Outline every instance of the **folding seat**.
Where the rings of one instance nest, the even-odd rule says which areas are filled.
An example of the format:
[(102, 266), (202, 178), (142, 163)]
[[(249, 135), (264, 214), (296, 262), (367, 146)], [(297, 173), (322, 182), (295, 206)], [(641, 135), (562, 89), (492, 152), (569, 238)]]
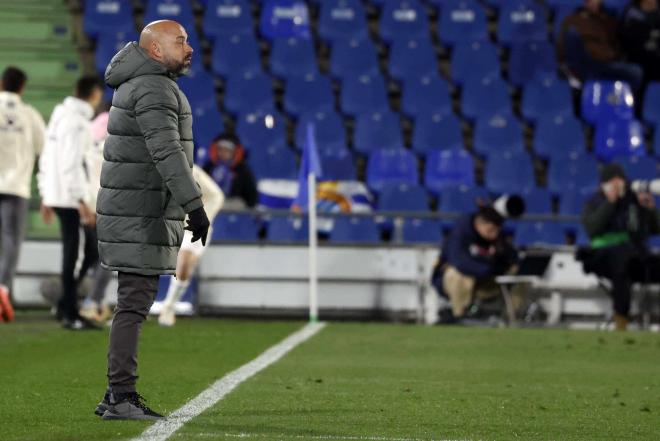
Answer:
[(646, 148), (642, 124), (636, 120), (621, 120), (613, 119), (597, 124), (594, 138), (594, 152), (599, 159), (607, 162), (616, 156), (642, 156), (646, 155)]
[(297, 179), (298, 171), (296, 156), (292, 150), (287, 148), (271, 147), (264, 150), (260, 150), (258, 154), (251, 153), (249, 157), (249, 163), (256, 179), (276, 179), (293, 180)]
[(357, 77), (346, 78), (343, 83), (340, 94), (341, 110), (347, 115), (355, 117), (359, 114), (381, 112), (385, 112), (389, 110), (389, 106), (385, 81), (380, 74), (372, 76), (364, 75)]
[(579, 216), (582, 212), (585, 204), (587, 200), (587, 195), (578, 191), (568, 191), (559, 195), (559, 215), (566, 215)]
[(249, 74), (256, 74), (262, 71), (258, 42), (252, 35), (246, 34), (236, 34), (234, 35), (217, 37), (214, 42), (211, 57), (211, 66), (213, 73), (224, 78)]
[(566, 157), (572, 153), (577, 153), (586, 152), (585, 136), (583, 130), (582, 125), (579, 120), (572, 116), (558, 116), (554, 117), (545, 117), (538, 120), (535, 128), (533, 144), (536, 154), (542, 158), (552, 160), (556, 158)]
[[(561, 31), (561, 27), (563, 22), (567, 16), (572, 14), (578, 8), (570, 5), (561, 5), (556, 7), (554, 11), (553, 26), (552, 31), (554, 35), (554, 40), (557, 41), (560, 35)], [(567, 0), (570, 1), (577, 1), (581, 4), (577, 7), (581, 7), (584, 2), (581, 0)]]
[(530, 156), (526, 153), (507, 153), (497, 155), (492, 155), (486, 164), (484, 181), (487, 189), (495, 194), (518, 193), (530, 190), (536, 185), (535, 181), (533, 165)]
[(514, 244), (521, 247), (536, 246), (557, 246), (566, 244), (566, 236), (563, 226), (558, 222), (536, 222), (522, 221), (517, 224), (514, 236)]
[(460, 120), (453, 114), (444, 114), (431, 113), (427, 114), (421, 114), (416, 120), (413, 130), (412, 142), (414, 151), (422, 156), (431, 150), (459, 150), (464, 148), (464, 145)]
[(254, 216), (247, 214), (226, 214), (221, 212), (214, 220), (211, 239), (214, 241), (226, 241), (249, 242), (258, 240), (258, 226)]
[(525, 214), (552, 214), (552, 195), (546, 188), (538, 187), (534, 187), (521, 194), (521, 196), (525, 203)]
[(224, 125), (221, 113), (218, 110), (216, 105), (212, 105), (205, 107), (197, 107), (192, 109), (194, 121), (193, 126), (193, 133), (195, 145), (200, 146), (208, 147), (215, 137), (224, 132)]
[(259, 111), (261, 112), (250, 113), (242, 115), (237, 119), (237, 124), (236, 131), (244, 147), (248, 152), (257, 154), (271, 147), (282, 148), (286, 148), (286, 122), (284, 118), (276, 112), (272, 111)]
[(499, 76), (500, 70), (500, 62), (496, 46), (485, 40), (483, 41), (474, 41), (458, 43), (453, 49), (451, 57), (451, 75), (453, 83), (460, 87), (469, 77), (482, 78), (493, 76)]
[(660, 82), (652, 82), (647, 87), (644, 96), (642, 115), (645, 122), (651, 125), (655, 125), (660, 124)]
[(568, 192), (574, 192), (589, 193), (595, 191), (599, 183), (598, 163), (592, 156), (582, 155), (574, 159), (568, 158), (550, 162), (548, 169), (548, 189), (555, 195), (562, 195)]
[(177, 80), (178, 86), (185, 94), (192, 108), (201, 107), (208, 107), (216, 104), (215, 82), (212, 76), (204, 70), (191, 70), (188, 74), (181, 77)]
[(419, 211), (423, 212), (429, 210), (428, 201), (428, 196), (426, 191), (422, 186), (398, 183), (385, 185), (380, 192), (378, 198), (378, 203), (377, 207), (379, 211)]
[(428, 76), (439, 73), (438, 63), (433, 45), (428, 38), (412, 39), (407, 40), (403, 39), (395, 41), (390, 48), (388, 69), (391, 77), (402, 82), (408, 78), (418, 78), (422, 76)]
[(442, 8), (439, 18), (438, 29), (440, 42), (444, 45), (450, 47), (462, 42), (483, 41), (488, 39), (488, 32), (486, 15), (483, 7), (477, 0), (461, 0), (454, 2), (450, 2)]
[(631, 180), (649, 180), (656, 179), (658, 175), (657, 163), (654, 157), (626, 156), (622, 157), (618, 157), (614, 158), (614, 161), (622, 165), (625, 171), (627, 178)]
[(447, 213), (471, 213), (480, 205), (486, 204), (490, 202), (490, 197), (488, 191), (481, 187), (460, 186), (460, 187), (445, 187), (440, 194), (439, 201), (439, 211)]
[(87, 0), (84, 2), (83, 23), (83, 29), (89, 38), (95, 40), (100, 36), (106, 34), (122, 34), (127, 35), (136, 31), (133, 16), (133, 8), (131, 0)]
[(404, 82), (403, 87), (401, 101), (401, 108), (403, 113), (414, 119), (432, 114), (443, 115), (449, 115), (452, 111), (452, 106), (449, 86), (447, 82), (436, 73), (431, 75), (408, 79)]
[(545, 4), (556, 14), (558, 10), (567, 9), (572, 9), (574, 10), (580, 7), (584, 4), (583, 0), (545, 0)]
[(352, 243), (375, 244), (380, 242), (380, 233), (377, 225), (373, 219), (369, 217), (343, 216), (334, 219), (332, 232), (330, 232), (329, 241), (337, 243)]
[(275, 216), (268, 222), (267, 237), (268, 241), (285, 242), (299, 242), (308, 241), (309, 236), (308, 219), (304, 216)]
[(362, 114), (357, 116), (356, 120), (353, 144), (356, 151), (361, 154), (367, 154), (372, 151), (379, 149), (397, 149), (403, 146), (403, 139), (399, 116), (390, 111), (367, 114)]
[(627, 83), (620, 81), (588, 81), (583, 85), (581, 104), (582, 118), (590, 124), (594, 125), (602, 121), (613, 119), (630, 119), (634, 118), (634, 97), (631, 88)]
[(346, 132), (342, 118), (335, 111), (325, 111), (327, 112), (306, 113), (300, 116), (296, 126), (295, 137), (297, 148), (302, 149), (306, 138), (306, 127), (308, 123), (313, 123), (315, 128), (315, 134), (317, 146), (319, 150), (345, 150), (348, 144), (346, 137)]
[(603, 5), (604, 8), (612, 13), (613, 15), (618, 16), (624, 12), (625, 8), (631, 3), (626, 0), (604, 0)]
[(195, 24), (191, 2), (188, 0), (147, 0), (143, 20), (145, 25), (151, 22), (164, 19), (177, 21), (189, 32), (194, 32), (195, 28)]
[(356, 181), (357, 179), (356, 169), (352, 155), (348, 149), (342, 149), (331, 150), (325, 149), (319, 151), (319, 157), (323, 174), (322, 179), (325, 181)]
[(361, 1), (359, 0), (325, 0), (320, 3), (320, 12), (318, 24), (318, 31), (320, 38), (326, 42), (333, 43), (338, 40), (359, 39), (367, 39), (369, 35), (365, 11)]
[(349, 39), (335, 42), (332, 47), (330, 58), (330, 71), (334, 77), (341, 79), (363, 75), (375, 75), (379, 74), (379, 67), (376, 49), (373, 43), (370, 39)]
[(403, 223), (402, 230), (402, 238), (404, 243), (412, 243), (410, 244), (421, 243), (440, 244), (442, 240), (442, 223), (436, 220), (423, 218), (422, 219), (410, 218), (406, 218)]
[(568, 117), (574, 115), (572, 97), (570, 87), (566, 81), (560, 79), (554, 74), (541, 74), (524, 85), (521, 106), (521, 111), (526, 120), (534, 123), (541, 118), (561, 116)]
[(208, 0), (204, 14), (202, 27), (204, 35), (209, 39), (213, 40), (218, 36), (224, 35), (226, 36), (238, 34), (244, 35), (246, 34), (253, 35), (254, 29), (249, 0)]
[(524, 151), (524, 144), (522, 126), (515, 116), (508, 113), (500, 113), (490, 116), (482, 117), (476, 120), (474, 135), (474, 146), (475, 152), (486, 157), (499, 154), (505, 152), (512, 152), (516, 153)]
[(289, 78), (295, 76), (302, 76), (310, 74), (318, 74), (318, 70), (313, 42), (307, 39), (286, 38), (286, 39), (281, 38), (273, 40), (270, 57), (270, 70), (273, 75), (280, 78)]
[(232, 77), (227, 80), (224, 99), (224, 107), (230, 112), (234, 114), (253, 112), (261, 110), (272, 110), (274, 107), (274, 103), (271, 78), (261, 72), (256, 74), (246, 74)]
[(548, 37), (545, 12), (542, 6), (532, 0), (510, 0), (505, 3), (499, 12), (497, 29), (498, 31), (498, 41), (505, 46), (510, 46), (515, 43), (524, 42), (539, 42), (546, 41)]
[(483, 78), (471, 77), (467, 79), (463, 88), (461, 99), (461, 108), (464, 116), (473, 121), (480, 117), (490, 116), (496, 113), (504, 113), (511, 112), (512, 106), (507, 84), (498, 76), (491, 76)]
[(380, 16), (380, 23), (379, 30), (380, 36), (386, 43), (391, 44), (397, 40), (411, 39), (412, 38), (428, 39), (429, 35), (429, 29), (426, 12), (421, 3), (417, 0), (390, 0), (385, 3)]
[(309, 74), (302, 77), (292, 77), (286, 83), (284, 98), (284, 110), (291, 115), (298, 117), (302, 114), (324, 112), (329, 112), (334, 110), (334, 99), (331, 82), (329, 78), (323, 75), (316, 74)]
[(659, 125), (654, 128), (653, 149), (653, 153), (656, 157), (660, 157), (660, 125)]
[(106, 69), (114, 55), (128, 43), (139, 39), (138, 34), (133, 31), (129, 32), (104, 33), (98, 36), (95, 54), (95, 65), (97, 73), (103, 78)]
[(428, 153), (425, 163), (424, 183), (425, 187), (435, 194), (440, 194), (445, 188), (455, 188), (460, 186), (467, 187), (473, 187), (475, 184), (475, 167), (474, 162), (469, 153), (464, 150), (433, 150)]
[(521, 87), (530, 81), (535, 79), (539, 74), (556, 74), (558, 68), (556, 59), (554, 46), (550, 42), (544, 41), (542, 42), (524, 42), (516, 43), (511, 47), (508, 66), (508, 77), (510, 82), (517, 87)]
[(367, 164), (366, 177), (367, 186), (374, 191), (378, 192), (387, 184), (403, 183), (412, 185), (416, 185), (419, 181), (417, 162), (416, 157), (409, 151), (402, 148), (395, 150), (375, 150), (369, 156)]
[(302, 0), (267, 0), (261, 5), (260, 34), (271, 41), (281, 38), (297, 38), (308, 39), (311, 37), (310, 26), (310, 16), (306, 2)]

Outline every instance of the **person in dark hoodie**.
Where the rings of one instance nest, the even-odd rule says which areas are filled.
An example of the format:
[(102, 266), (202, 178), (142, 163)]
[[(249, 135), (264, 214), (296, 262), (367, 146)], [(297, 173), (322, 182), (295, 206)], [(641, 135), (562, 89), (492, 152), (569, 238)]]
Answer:
[(130, 42), (113, 57), (105, 73), (106, 84), (115, 89), (108, 121), (108, 136), (104, 145), (104, 161), (101, 174), (101, 186), (97, 200), (97, 227), (99, 251), (102, 266), (107, 270), (118, 271), (118, 296), (110, 333), (107, 374), (110, 387), (94, 412), (104, 419), (156, 420), (163, 417), (144, 404), (144, 400), (136, 391), (138, 342), (141, 326), (153, 303), (161, 273), (175, 275), (178, 251), (184, 235), (184, 217), (188, 218), (186, 229), (192, 232), (191, 243), (200, 240), (205, 244), (209, 222), (204, 210), (200, 190), (192, 175), (193, 151), (191, 107), (175, 80), (190, 67), (193, 52), (185, 30), (178, 22), (163, 20), (148, 24), (141, 33), (139, 43)]
[(657, 0), (633, 0), (623, 14), (621, 29), (622, 40), (624, 48), (630, 60), (643, 67), (646, 82), (660, 80), (660, 8)]

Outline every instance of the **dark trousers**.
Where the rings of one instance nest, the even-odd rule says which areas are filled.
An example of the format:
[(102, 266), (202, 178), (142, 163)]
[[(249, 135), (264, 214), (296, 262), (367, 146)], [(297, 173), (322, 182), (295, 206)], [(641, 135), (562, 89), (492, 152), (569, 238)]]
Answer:
[(137, 378), (137, 363), (138, 343), (142, 323), (146, 318), (155, 298), (158, 289), (159, 277), (120, 272), (118, 272), (118, 298), (111, 329), (108, 356), (108, 374), (109, 385), (113, 391), (119, 393), (134, 392)]
[(24, 238), (28, 208), (28, 200), (24, 198), (12, 195), (0, 194), (0, 225), (1, 235), (0, 242), (1, 246), (0, 251), (0, 284), (5, 285), (11, 293), (12, 291), (13, 280), (15, 273), (19, 256), (21, 244)]
[(62, 295), (58, 303), (57, 312), (60, 318), (72, 320), (78, 318), (78, 286), (90, 268), (98, 263), (98, 247), (95, 227), (84, 226), (84, 257), (77, 278), (75, 272), (79, 252), (81, 223), (78, 210), (70, 208), (53, 208), (59, 220), (63, 246), (62, 270), (61, 274), (62, 290)]

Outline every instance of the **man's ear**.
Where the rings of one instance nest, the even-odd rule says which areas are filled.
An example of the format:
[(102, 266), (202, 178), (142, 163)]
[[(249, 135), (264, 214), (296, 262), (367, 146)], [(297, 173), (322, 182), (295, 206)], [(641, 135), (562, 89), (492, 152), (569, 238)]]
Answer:
[(153, 41), (151, 44), (151, 49), (153, 54), (159, 58), (162, 57), (162, 54), (160, 46), (157, 41)]

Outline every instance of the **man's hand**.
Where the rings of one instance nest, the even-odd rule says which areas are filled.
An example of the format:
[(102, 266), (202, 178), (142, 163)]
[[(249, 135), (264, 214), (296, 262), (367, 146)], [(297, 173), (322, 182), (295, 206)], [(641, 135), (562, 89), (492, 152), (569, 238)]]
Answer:
[(193, 236), (191, 241), (194, 242), (201, 239), (203, 245), (205, 245), (210, 224), (206, 214), (203, 207), (201, 207), (188, 213), (188, 223), (185, 229), (192, 232)]
[(638, 194), (637, 192), (637, 197), (639, 204), (643, 207), (651, 210), (655, 209), (656, 205), (655, 199), (652, 194), (651, 194), (647, 192), (639, 192)]
[(78, 209), (82, 224), (88, 226), (94, 226), (96, 222), (96, 214), (86, 203), (81, 201), (79, 205)]
[(42, 219), (46, 225), (50, 225), (53, 221), (55, 215), (54, 210), (50, 207), (47, 206), (42, 203), (40, 207), (40, 212)]

